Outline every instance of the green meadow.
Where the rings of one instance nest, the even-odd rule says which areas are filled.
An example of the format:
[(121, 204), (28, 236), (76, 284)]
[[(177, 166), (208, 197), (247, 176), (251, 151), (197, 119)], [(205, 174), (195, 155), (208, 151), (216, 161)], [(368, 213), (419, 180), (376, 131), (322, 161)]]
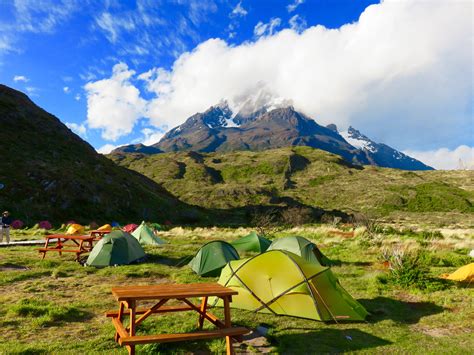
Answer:
[[(253, 329), (263, 325), (269, 330), (262, 342), (245, 342), (239, 345), (239, 351), (287, 353), (296, 354), (346, 352), (361, 353), (470, 353), (474, 347), (473, 329), (474, 293), (472, 287), (440, 279), (439, 274), (449, 273), (472, 261), (467, 254), (474, 241), (473, 229), (407, 228), (403, 229), (396, 225), (382, 223), (373, 228), (344, 226), (332, 224), (316, 224), (270, 230), (270, 239), (291, 235), (303, 236), (316, 243), (323, 253), (333, 261), (332, 269), (344, 288), (371, 313), (366, 321), (357, 323), (326, 323), (303, 319), (257, 313), (236, 309), (232, 310), (233, 323)], [(60, 255), (49, 253), (43, 261), (33, 246), (12, 246), (0, 249), (0, 353), (25, 354), (58, 353), (128, 353), (114, 342), (114, 328), (110, 319), (104, 316), (105, 311), (117, 309), (117, 304), (111, 295), (111, 288), (120, 285), (146, 285), (164, 283), (216, 282), (218, 278), (202, 278), (193, 273), (186, 263), (205, 242), (218, 239), (231, 241), (247, 234), (251, 230), (246, 228), (193, 228), (175, 227), (158, 235), (169, 244), (146, 248), (148, 259), (140, 264), (97, 269), (81, 266), (72, 255)], [(197, 316), (189, 312), (152, 316), (138, 327), (138, 334), (191, 331), (195, 329)], [(163, 353), (221, 353), (225, 351), (225, 341), (219, 340), (165, 344), (153, 344), (137, 346), (137, 354)], [(26, 230), (13, 232), (13, 239), (41, 239), (42, 230)], [(403, 267), (393, 273), (386, 266), (386, 261), (403, 254)], [(222, 310), (218, 307), (212, 311), (219, 316), (223, 316)], [(354, 232), (351, 238), (340, 233)]]

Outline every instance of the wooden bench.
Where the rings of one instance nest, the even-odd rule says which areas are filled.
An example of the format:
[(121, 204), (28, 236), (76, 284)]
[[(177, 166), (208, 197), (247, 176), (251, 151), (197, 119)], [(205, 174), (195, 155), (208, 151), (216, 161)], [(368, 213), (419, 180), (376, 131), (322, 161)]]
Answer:
[[(232, 338), (238, 338), (249, 332), (245, 327), (231, 327), (230, 310), (230, 304), (232, 296), (238, 293), (231, 289), (215, 283), (199, 283), (195, 284), (180, 284), (145, 286), (139, 286), (117, 287), (112, 289), (112, 294), (119, 303), (119, 311), (108, 311), (105, 315), (112, 318), (112, 322), (116, 330), (115, 339), (120, 345), (126, 346), (130, 354), (135, 354), (135, 345), (151, 343), (173, 342), (217, 338), (221, 337), (226, 339), (227, 354), (233, 354)], [(198, 331), (187, 333), (148, 335), (136, 335), (136, 327), (152, 314), (168, 313), (183, 311), (195, 311), (199, 314), (198, 323)], [(220, 320), (207, 310), (208, 297), (222, 297), (224, 304), (224, 321)], [(137, 308), (137, 301), (154, 300), (158, 301), (154, 306)], [(218, 328), (213, 330), (202, 330), (204, 320), (208, 320)], [(182, 301), (182, 305), (164, 305), (171, 299)], [(202, 297), (200, 305), (196, 305), (187, 299), (197, 297)], [(122, 319), (125, 315), (130, 319), (128, 327), (124, 326)]]
[(99, 241), (103, 236), (112, 232), (112, 230), (92, 230), (89, 232), (90, 236), (94, 237), (94, 241)]
[[(67, 235), (48, 235), (44, 237), (45, 239), (45, 244), (43, 248), (39, 248), (37, 249), (40, 254), (42, 254), (42, 259), (45, 259), (46, 253), (51, 251), (56, 252), (60, 255), (64, 252), (70, 252), (76, 254), (76, 260), (79, 261), (81, 255), (91, 251), (93, 247), (93, 243), (94, 237), (89, 236)], [(74, 246), (74, 249), (65, 249), (65, 244), (68, 242), (70, 242), (66, 247)], [(54, 246), (49, 245), (52, 242), (57, 242)]]

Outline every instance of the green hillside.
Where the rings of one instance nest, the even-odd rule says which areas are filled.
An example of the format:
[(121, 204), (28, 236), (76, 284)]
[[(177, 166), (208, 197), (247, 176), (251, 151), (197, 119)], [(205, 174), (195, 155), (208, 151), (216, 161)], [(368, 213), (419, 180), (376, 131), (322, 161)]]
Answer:
[(83, 223), (117, 220), (121, 222), (138, 221), (143, 218), (163, 220), (167, 219), (176, 220), (181, 217), (197, 212), (195, 208), (183, 204), (155, 182), (137, 173), (118, 166), (97, 152), (87, 143), (73, 133), (55, 117), (34, 104), (27, 96), (20, 92), (0, 84), (0, 138), (2, 162), (0, 172), (0, 181), (5, 187), (0, 190), (0, 208), (11, 210), (13, 218), (18, 218), (29, 224), (33, 224), (41, 220), (49, 220), (54, 223), (63, 223), (69, 220), (74, 220)]
[(141, 173), (162, 185), (185, 202), (209, 208), (231, 208), (255, 205), (273, 205), (298, 204), (322, 208), (328, 210), (334, 209), (350, 212), (368, 212), (383, 215), (398, 211), (410, 212), (456, 212), (469, 214), (474, 212), (474, 171), (432, 171), (414, 172), (368, 166), (361, 167), (348, 164), (338, 156), (310, 147), (289, 147), (258, 152), (240, 151), (228, 153), (171, 153), (150, 155), (136, 154), (115, 154), (108, 157), (117, 163)]

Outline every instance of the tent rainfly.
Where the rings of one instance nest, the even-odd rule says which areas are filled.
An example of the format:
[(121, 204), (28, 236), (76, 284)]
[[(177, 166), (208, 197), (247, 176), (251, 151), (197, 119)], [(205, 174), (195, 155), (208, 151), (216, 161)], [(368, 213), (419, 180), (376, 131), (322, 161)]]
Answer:
[(461, 267), (451, 274), (447, 274), (440, 276), (443, 278), (454, 281), (461, 282), (471, 283), (474, 279), (474, 262), (469, 264)]
[(112, 226), (110, 224), (106, 224), (98, 228), (96, 229), (100, 231), (104, 230), (105, 231), (112, 230)]
[(99, 267), (129, 264), (145, 257), (145, 253), (139, 242), (134, 237), (127, 233), (122, 231), (113, 231), (110, 233), (105, 235), (94, 247), (89, 256), (86, 262), (86, 265)]
[(230, 243), (240, 252), (257, 252), (261, 253), (266, 251), (271, 244), (271, 241), (263, 237), (259, 236), (253, 230), (250, 234)]
[(204, 277), (219, 276), (221, 270), (230, 260), (239, 260), (239, 254), (232, 245), (224, 241), (211, 241), (201, 247), (195, 256), (190, 262), (189, 265), (192, 269), (195, 272), (199, 275)]
[(123, 227), (122, 230), (123, 231), (127, 233), (131, 233), (137, 229), (139, 225), (131, 223), (133, 224), (128, 224)]
[(275, 239), (267, 250), (283, 250), (291, 252), (301, 257), (307, 261), (319, 264), (323, 266), (327, 266), (331, 265), (331, 261), (323, 254), (315, 244), (303, 237), (297, 236), (291, 236)]
[(136, 238), (142, 246), (143, 245), (159, 245), (167, 243), (161, 239), (154, 234), (152, 230), (148, 227), (144, 221), (142, 221), (142, 222), (138, 228), (133, 231), (132, 236)]
[(64, 233), (70, 235), (76, 234), (80, 234), (84, 233), (85, 227), (81, 225), (77, 224), (71, 224), (70, 226), (69, 224), (67, 231)]
[[(309, 262), (290, 252), (278, 250), (274, 250), (249, 258), (229, 262), (222, 271), (218, 283), (238, 291), (238, 295), (234, 296), (230, 307), (259, 312), (298, 317), (321, 321), (363, 321), (368, 314), (364, 307), (351, 297), (342, 286), (329, 268), (315, 263)], [(222, 306), (222, 300), (213, 298), (209, 303), (215, 305)]]

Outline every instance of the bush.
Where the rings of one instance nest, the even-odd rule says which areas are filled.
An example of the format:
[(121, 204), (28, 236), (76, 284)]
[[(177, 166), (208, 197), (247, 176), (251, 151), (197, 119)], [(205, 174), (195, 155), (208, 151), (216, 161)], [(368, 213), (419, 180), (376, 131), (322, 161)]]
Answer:
[(16, 219), (18, 220), (14, 220), (11, 224), (11, 227), (14, 229), (19, 229), (23, 228), (24, 224), (24, 222), (20, 220)]
[(52, 229), (52, 226), (50, 222), (45, 220), (46, 221), (40, 221), (38, 224), (38, 228), (48, 230)]
[(420, 261), (420, 253), (415, 251), (408, 251), (404, 249), (394, 249), (389, 257), (388, 256), (390, 275), (390, 281), (393, 283), (406, 288), (413, 286), (419, 286), (423, 284), (427, 278), (428, 270), (425, 264)]
[(296, 207), (289, 207), (281, 212), (281, 219), (284, 224), (290, 226), (296, 226), (301, 225), (312, 222), (312, 212), (310, 208)]
[(379, 278), (379, 282), (384, 284), (388, 283), (399, 286), (403, 288), (415, 288), (427, 291), (434, 291), (446, 288), (447, 283), (439, 279), (434, 279), (429, 276), (429, 265), (434, 262), (436, 263), (438, 259), (430, 254), (416, 250), (410, 250), (399, 248), (389, 250), (385, 248), (382, 252), (382, 259), (388, 263), (389, 273), (383, 280)]

